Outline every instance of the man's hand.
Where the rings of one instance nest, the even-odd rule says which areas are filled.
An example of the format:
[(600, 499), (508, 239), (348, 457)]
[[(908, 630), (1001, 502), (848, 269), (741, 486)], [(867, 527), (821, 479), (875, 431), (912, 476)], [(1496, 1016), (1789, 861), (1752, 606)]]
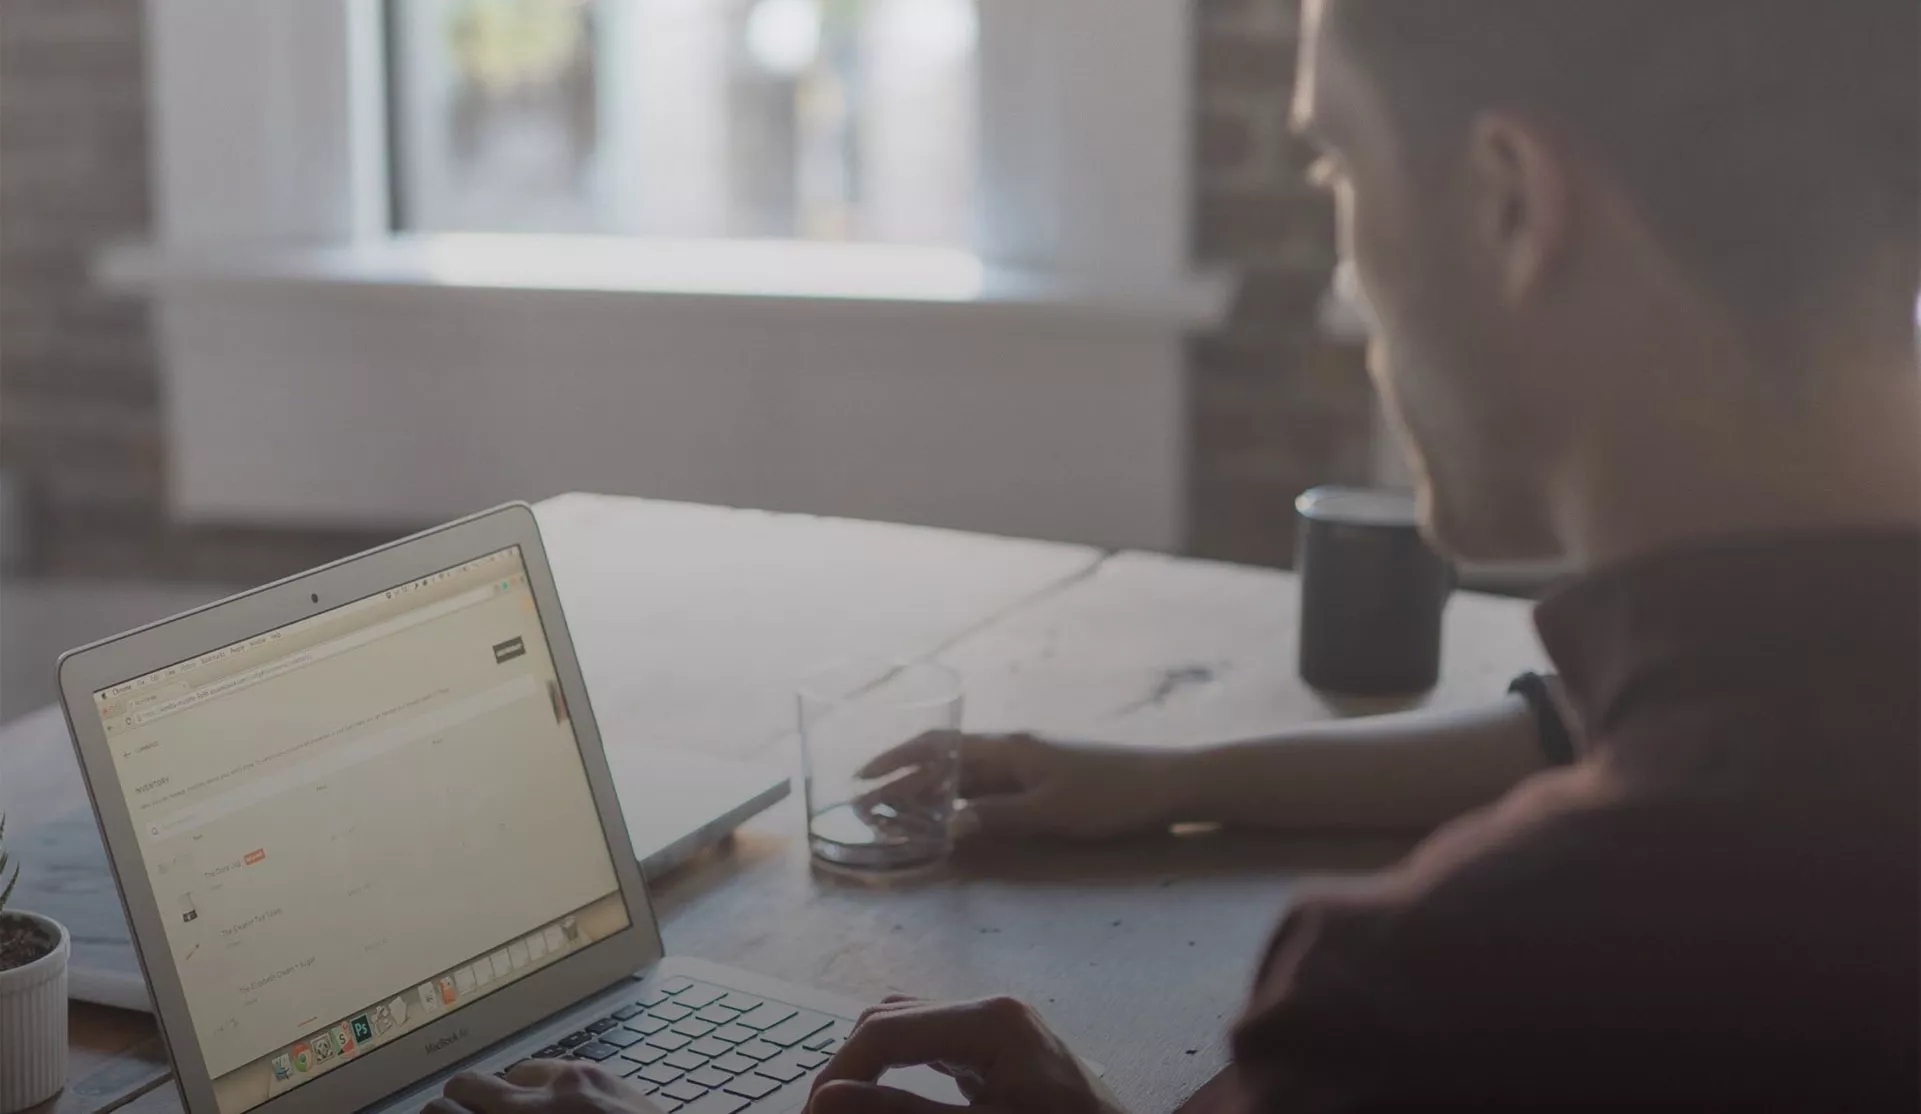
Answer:
[[(1168, 776), (1178, 752), (1108, 745), (1059, 742), (1030, 735), (965, 735), (942, 732), (927, 734), (877, 757), (859, 773), (867, 779), (921, 766), (950, 752), (959, 754), (959, 794), (968, 804), (959, 821), (960, 833), (1015, 837), (1040, 835), (1090, 839), (1113, 836), (1168, 824), (1175, 809), (1174, 780)], [(877, 798), (913, 792), (919, 780), (911, 773), (876, 791)]]
[(863, 1013), (853, 1033), (816, 1081), (807, 1114), (952, 1114), (955, 1108), (875, 1084), (880, 1075), (894, 1068), (928, 1065), (954, 1078), (975, 1109), (1005, 1114), (1124, 1114), (1118, 1104), (1030, 1008), (1015, 999), (1002, 997), (957, 1004), (934, 1004), (904, 997), (892, 997)]
[(635, 1088), (595, 1066), (578, 1062), (542, 1060), (526, 1061), (514, 1067), (504, 1081), (490, 1075), (464, 1074), (449, 1081), (442, 1096), (424, 1108), (423, 1114), (659, 1114), (659, 1109)]

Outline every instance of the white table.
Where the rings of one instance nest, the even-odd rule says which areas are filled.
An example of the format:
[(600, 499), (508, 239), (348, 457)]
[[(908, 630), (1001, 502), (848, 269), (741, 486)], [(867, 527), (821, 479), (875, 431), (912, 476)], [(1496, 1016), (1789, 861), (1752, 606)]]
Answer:
[[(908, 527), (575, 495), (542, 503), (538, 515), (608, 747), (687, 747), (746, 758), (791, 761), (791, 681), (812, 666), (850, 653), (939, 658), (966, 677), (970, 729), (1023, 728), (1173, 747), (1261, 733), (1341, 713), (1295, 676), (1296, 581), (1288, 573)], [(1013, 992), (1031, 1000), (1082, 1053), (1107, 1065), (1114, 1091), (1136, 1111), (1172, 1110), (1226, 1062), (1226, 1028), (1238, 1011), (1260, 947), (1300, 873), (1381, 866), (1403, 850), (1392, 842), (1224, 835), (1130, 841), (1125, 846), (1012, 848), (963, 856), (948, 878), (909, 889), (875, 890), (823, 882), (808, 871), (798, 802), (792, 799), (747, 826), (733, 846), (678, 873), (655, 895), (669, 949), (869, 998), (895, 991), (941, 997)], [(1453, 706), (1491, 699), (1512, 675), (1544, 661), (1523, 603), (1461, 593), (1449, 607), (1442, 683), (1426, 703)], [(0, 802), (23, 828), (84, 801), (58, 714), (49, 709), (0, 732)], [(75, 1010), (76, 1077), (152, 1032), (143, 1019), (83, 1007)], [(168, 1087), (127, 1109), (144, 1113), (178, 1110)]]

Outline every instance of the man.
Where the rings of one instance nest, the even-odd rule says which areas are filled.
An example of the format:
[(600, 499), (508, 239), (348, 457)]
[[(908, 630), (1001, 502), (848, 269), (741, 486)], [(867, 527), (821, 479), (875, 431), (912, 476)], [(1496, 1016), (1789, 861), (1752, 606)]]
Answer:
[[(1341, 245), (1379, 325), (1372, 371), (1418, 469), (1427, 531), (1459, 559), (1564, 558), (1584, 575), (1540, 609), (1537, 622), (1585, 736), (1578, 762), (1531, 776), (1494, 804), (1456, 820), (1367, 887), (1299, 902), (1276, 936), (1233, 1042), (1234, 1063), (1205, 1101), (1226, 1111), (1341, 1111), (1475, 1107), (1916, 1109), (1921, 978), (1921, 391), (1914, 326), (1920, 220), (1915, 0), (1308, 0), (1298, 123), (1327, 153), (1319, 173), (1338, 199)], [(1018, 738), (965, 742), (972, 817), (990, 829), (1093, 835), (1176, 818), (1418, 824), (1484, 800), (1540, 763), (1518, 703), (1439, 725), (1413, 719), (1360, 725), (1174, 759)], [(928, 1104), (873, 1083), (891, 1065), (936, 1063), (960, 1078), (978, 1106), (1018, 1114), (1121, 1110), (1025, 1005), (997, 999), (949, 1006), (896, 999), (873, 1009), (824, 1073), (810, 1106), (818, 1114), (930, 1111)], [(463, 1079), (445, 1110), (647, 1110), (604, 1078), (550, 1065), (510, 1086)], [(1393, 776), (1416, 765), (1448, 777)]]

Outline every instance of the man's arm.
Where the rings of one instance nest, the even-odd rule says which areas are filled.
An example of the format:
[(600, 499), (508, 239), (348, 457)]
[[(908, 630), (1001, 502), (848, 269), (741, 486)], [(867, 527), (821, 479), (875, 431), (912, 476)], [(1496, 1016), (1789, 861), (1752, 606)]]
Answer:
[(1312, 725), (1275, 737), (1212, 747), (1183, 754), (1167, 768), (1172, 789), (1166, 819), (1264, 827), (1373, 830), (1426, 830), (1500, 797), (1517, 783), (1546, 767), (1535, 716), (1523, 698), (1509, 695), (1498, 702), (1463, 710), (1413, 712)]
[(1191, 821), (1287, 829), (1424, 831), (1499, 797), (1546, 765), (1536, 721), (1525, 699), (1508, 695), (1496, 702), (1468, 710), (1414, 712), (1305, 726), (1267, 738), (1189, 749), (1083, 743), (1024, 734), (958, 736), (938, 733), (914, 741), (874, 761), (862, 774), (875, 778), (959, 749), (964, 828), (1000, 836), (1046, 835), (1096, 839)]

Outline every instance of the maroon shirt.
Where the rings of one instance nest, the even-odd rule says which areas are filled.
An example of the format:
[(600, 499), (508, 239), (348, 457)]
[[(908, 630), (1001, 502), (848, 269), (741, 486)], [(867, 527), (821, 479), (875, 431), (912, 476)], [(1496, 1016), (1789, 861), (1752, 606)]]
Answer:
[(1588, 735), (1578, 764), (1532, 778), (1499, 803), (1448, 826), (1363, 890), (1301, 901), (1277, 933), (1234, 1041), (1235, 1064), (1203, 1104), (1225, 1110), (1290, 1112), (1481, 1108), (1920, 1110), (1921, 900), (1921, 534), (1863, 532), (1732, 543), (1647, 559), (1583, 580), (1539, 607), (1536, 622)]

